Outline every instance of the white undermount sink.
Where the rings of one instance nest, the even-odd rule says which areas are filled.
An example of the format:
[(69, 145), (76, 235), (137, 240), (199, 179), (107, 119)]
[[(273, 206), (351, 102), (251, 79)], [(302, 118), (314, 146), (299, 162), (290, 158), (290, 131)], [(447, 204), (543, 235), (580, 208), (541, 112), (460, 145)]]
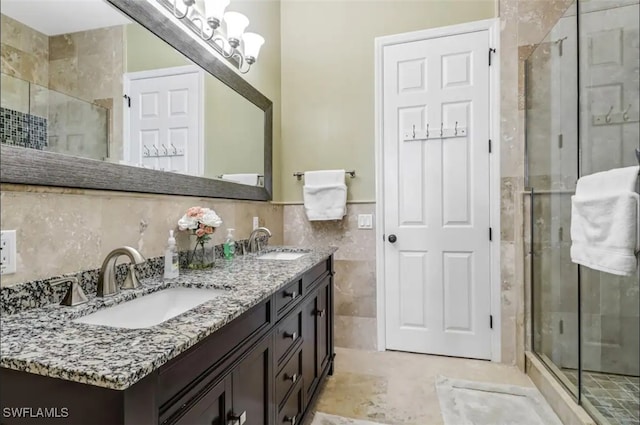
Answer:
[(308, 254), (308, 252), (268, 252), (270, 253), (263, 254), (257, 257), (258, 259), (263, 260), (295, 260), (304, 256)]
[(81, 323), (131, 329), (147, 328), (162, 323), (221, 295), (225, 294), (226, 290), (176, 287), (162, 290), (101, 310), (74, 320), (74, 322)]

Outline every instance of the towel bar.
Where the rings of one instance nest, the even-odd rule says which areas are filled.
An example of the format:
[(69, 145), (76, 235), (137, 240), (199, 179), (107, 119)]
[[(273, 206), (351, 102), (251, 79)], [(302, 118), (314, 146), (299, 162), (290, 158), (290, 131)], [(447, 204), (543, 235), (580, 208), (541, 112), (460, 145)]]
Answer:
[[(303, 177), (305, 173), (303, 172), (295, 172), (294, 171), (293, 176), (297, 178), (298, 181), (302, 180), (302, 176)], [(356, 172), (355, 170), (351, 170), (349, 171), (345, 171), (345, 174), (348, 174), (351, 178), (355, 178), (356, 176)]]

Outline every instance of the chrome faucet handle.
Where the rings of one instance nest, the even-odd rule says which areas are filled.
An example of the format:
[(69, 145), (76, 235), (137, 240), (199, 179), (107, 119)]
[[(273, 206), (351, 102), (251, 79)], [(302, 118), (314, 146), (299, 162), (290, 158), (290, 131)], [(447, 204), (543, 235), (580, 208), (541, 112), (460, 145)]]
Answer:
[(249, 238), (249, 252), (259, 252), (260, 250), (259, 241), (258, 236), (257, 238), (258, 233), (264, 233), (268, 240), (272, 235), (271, 231), (265, 227), (258, 227), (252, 231)]
[(129, 264), (127, 275), (122, 285), (121, 284), (121, 289), (136, 289), (140, 287), (140, 284), (136, 273), (134, 264)]
[(120, 255), (126, 255), (131, 261), (127, 277), (123, 285), (123, 289), (130, 289), (137, 288), (139, 284), (135, 271), (132, 267), (136, 264), (142, 264), (147, 260), (137, 250), (131, 247), (124, 246), (113, 250), (107, 255), (102, 265), (98, 279), (97, 292), (97, 297), (102, 297), (114, 295), (118, 292), (118, 287), (116, 279), (116, 261)]
[(65, 277), (54, 279), (48, 282), (51, 287), (56, 286), (68, 282), (72, 282), (64, 297), (60, 304), (67, 306), (74, 306), (89, 302), (82, 288), (79, 284), (77, 277), (73, 276)]

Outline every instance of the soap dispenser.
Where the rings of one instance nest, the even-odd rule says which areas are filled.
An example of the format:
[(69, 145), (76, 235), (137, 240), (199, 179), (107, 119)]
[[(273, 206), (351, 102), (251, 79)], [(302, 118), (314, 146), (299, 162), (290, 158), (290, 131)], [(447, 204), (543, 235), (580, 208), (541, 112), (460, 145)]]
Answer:
[(227, 235), (223, 247), (223, 252), (225, 259), (232, 259), (235, 254), (235, 250), (236, 246), (234, 236), (234, 229), (230, 227), (227, 231)]
[(171, 279), (179, 277), (179, 257), (176, 245), (176, 241), (174, 237), (174, 231), (170, 229), (169, 236), (165, 253), (164, 274), (164, 279)]

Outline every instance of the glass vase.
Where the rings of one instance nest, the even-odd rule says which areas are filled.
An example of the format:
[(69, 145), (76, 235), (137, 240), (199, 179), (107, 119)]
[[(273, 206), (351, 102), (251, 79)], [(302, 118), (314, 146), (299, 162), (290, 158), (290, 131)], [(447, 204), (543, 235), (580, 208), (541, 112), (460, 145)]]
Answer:
[(191, 237), (192, 241), (191, 248), (188, 254), (188, 263), (187, 267), (190, 269), (194, 269), (198, 270), (203, 269), (207, 269), (213, 267), (215, 258), (214, 251), (214, 247), (211, 243), (211, 239), (209, 235), (199, 237), (192, 235)]

